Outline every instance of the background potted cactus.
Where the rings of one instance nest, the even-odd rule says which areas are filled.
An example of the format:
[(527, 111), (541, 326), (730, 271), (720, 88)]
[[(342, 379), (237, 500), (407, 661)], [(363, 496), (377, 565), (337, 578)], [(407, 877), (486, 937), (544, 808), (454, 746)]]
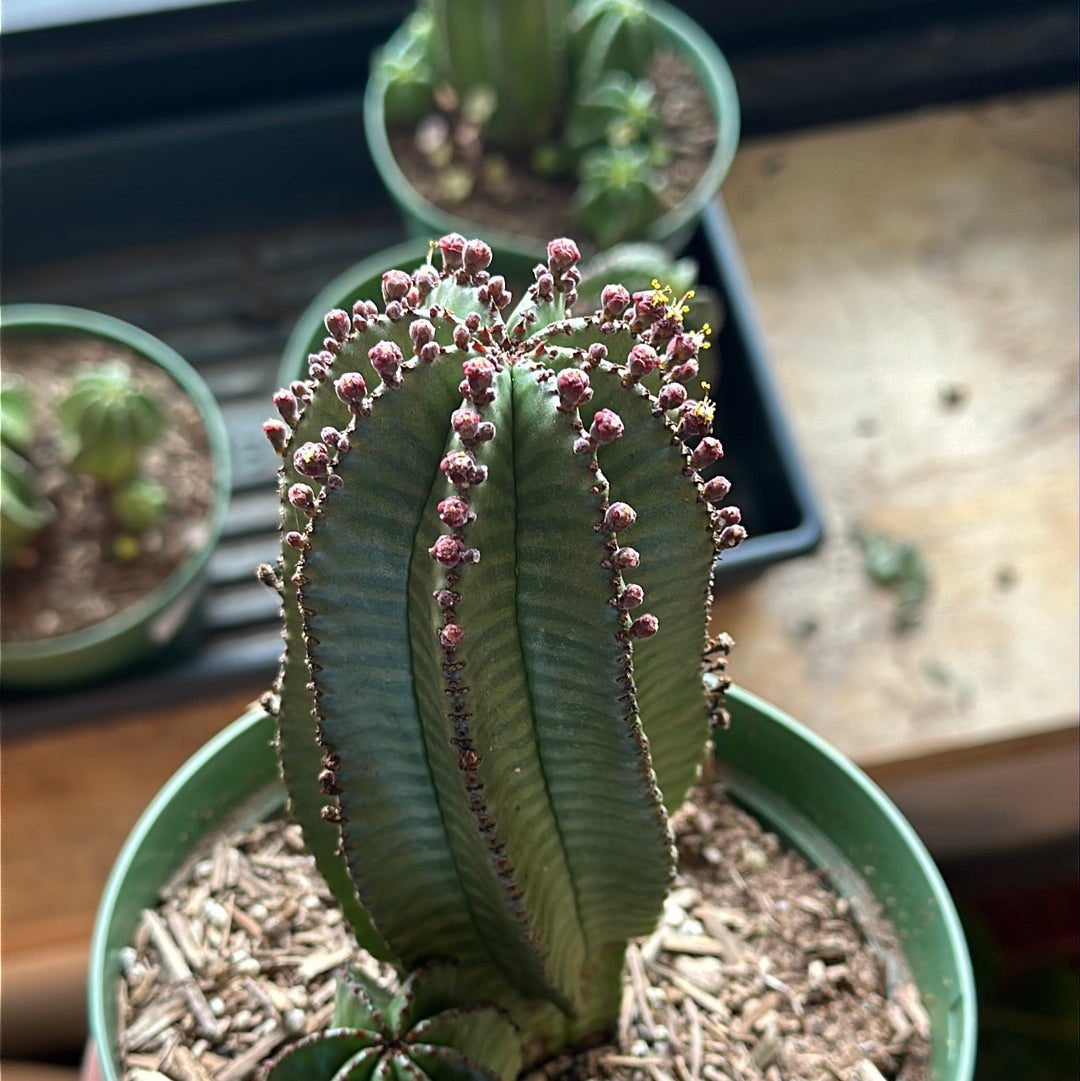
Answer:
[[(121, 1077), (117, 977), (141, 910), (212, 823), (263, 814), (288, 792), (288, 811), (362, 947), (398, 968), (402, 987), (391, 992), (358, 968), (343, 972), (331, 1025), (313, 1030), (303, 1016), (291, 1022), (292, 1041), (270, 1033), (266, 1077), (504, 1077), (611, 1030), (623, 999), (621, 972), (628, 939), (653, 930), (674, 872), (670, 819), (699, 771), (711, 731), (727, 722), (726, 636), (707, 637), (714, 559), (744, 535), (724, 478), (701, 475), (723, 452), (710, 433), (711, 407), (691, 396), (707, 334), (683, 329), (683, 297), (608, 284), (589, 316), (566, 316), (578, 284), (576, 245), (553, 240), (526, 296), (515, 307), (485, 245), (454, 234), (438, 242), (443, 266), (382, 275), (382, 306), (368, 300), (326, 315), (324, 347), (310, 356), (309, 377), (279, 391), (265, 433), (281, 455), (281, 555), (259, 575), (282, 599), (284, 650), (278, 681), (262, 705), (218, 737), (170, 782), (136, 828), (109, 882), (96, 930), (91, 963), (91, 1024), (105, 1079)], [(847, 762), (761, 702), (734, 692), (735, 731), (718, 736), (721, 756), (731, 753), (734, 789), (855, 894), (844, 860), (877, 862), (876, 888), (901, 899), (901, 932), (933, 1026), (932, 1060), (939, 1076), (969, 1081), (974, 1032), (970, 973), (952, 905), (925, 852), (887, 800)]]
[(481, 0), (424, 0), (374, 60), (365, 96), (364, 117), (369, 150), (385, 185), (413, 228), (426, 237), (452, 231), (483, 231), (497, 251), (571, 230), (587, 246), (602, 248), (621, 240), (645, 238), (677, 251), (708, 201), (715, 195), (734, 155), (739, 129), (738, 100), (730, 70), (712, 39), (683, 13), (657, 0), (550, 0), (535, 4), (488, 4)]
[(202, 572), (224, 520), (230, 483), (227, 438), (221, 412), (199, 376), (173, 350), (140, 329), (99, 313), (52, 305), (12, 305), (3, 310), (4, 367), (0, 509), (4, 582), (3, 652), (0, 671), (5, 689), (47, 687), (81, 682), (107, 674), (174, 643), (196, 615)]

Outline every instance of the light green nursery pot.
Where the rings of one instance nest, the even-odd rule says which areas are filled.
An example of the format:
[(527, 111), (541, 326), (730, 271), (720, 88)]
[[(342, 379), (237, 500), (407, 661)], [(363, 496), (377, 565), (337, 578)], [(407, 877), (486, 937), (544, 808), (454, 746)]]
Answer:
[[(829, 745), (773, 707), (735, 687), (729, 695), (732, 728), (718, 737), (718, 756), (734, 797), (824, 872), (855, 907), (877, 904), (892, 919), (904, 952), (903, 962), (891, 962), (897, 971), (906, 966), (919, 989), (932, 1026), (931, 1078), (935, 1081), (973, 1081), (976, 1037), (976, 1000), (968, 952), (953, 903), (927, 851), (897, 809), (861, 771)], [(142, 909), (153, 904), (158, 891), (201, 838), (223, 821), (252, 822), (283, 802), (272, 746), (273, 723), (266, 715), (256, 710), (243, 716), (197, 752), (159, 793), (134, 828), (113, 869), (96, 920), (89, 966), (90, 1033), (104, 1081), (121, 1081), (117, 1045), (117, 994), (121, 951), (131, 943)], [(908, 978), (901, 970), (893, 978)]]
[(114, 673), (191, 636), (206, 585), (205, 568), (225, 522), (231, 487), (229, 445), (225, 423), (215, 398), (198, 373), (173, 349), (141, 328), (101, 313), (68, 306), (45, 304), (12, 304), (0, 309), (0, 341), (11, 341), (40, 335), (99, 338), (130, 350), (165, 371), (196, 406), (206, 432), (212, 467), (212, 496), (202, 543), (161, 584), (134, 604), (97, 624), (75, 632), (33, 641), (5, 642), (0, 650), (0, 680), (5, 688), (28, 690), (51, 689), (83, 683)]
[[(698, 76), (716, 122), (717, 138), (709, 164), (697, 185), (676, 207), (654, 220), (646, 235), (627, 238), (659, 244), (674, 255), (686, 242), (705, 207), (716, 194), (733, 160), (740, 134), (740, 108), (735, 82), (725, 57), (710, 36), (686, 14), (660, 0), (649, 0), (647, 8), (665, 44), (687, 61)], [(363, 104), (364, 131), (370, 156), (390, 197), (395, 201), (410, 232), (426, 239), (457, 231), (467, 236), (481, 235), (497, 251), (507, 248), (531, 249), (551, 238), (508, 234), (492, 228), (482, 221), (469, 221), (432, 204), (412, 186), (399, 167), (391, 149), (385, 117), (385, 84), (376, 65), (372, 65)], [(585, 237), (575, 236), (585, 247), (589, 247)]]

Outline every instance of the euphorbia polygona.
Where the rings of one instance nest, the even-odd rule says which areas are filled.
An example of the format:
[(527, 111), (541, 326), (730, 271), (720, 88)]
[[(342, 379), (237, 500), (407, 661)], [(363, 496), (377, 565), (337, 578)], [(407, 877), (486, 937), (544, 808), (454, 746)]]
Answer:
[(325, 348), (309, 358), (310, 376), (274, 396), (280, 415), (264, 427), (282, 462), (282, 551), (278, 567), (261, 571), (282, 596), (285, 645), (279, 682), (267, 703), (278, 719), (280, 760), (293, 814), (362, 945), (410, 975), (396, 998), (352, 975), (344, 979), (334, 1028), (297, 1044), (272, 1066), (272, 1076), (398, 1077), (507, 1074), (611, 1028), (620, 1003), (620, 971), (628, 938), (652, 931), (674, 868), (668, 813), (682, 803), (722, 709), (724, 642), (705, 641), (714, 559), (744, 536), (737, 509), (716, 507), (730, 486), (700, 474), (723, 454), (710, 432), (712, 405), (689, 394), (706, 334), (683, 327), (683, 303), (659, 288), (636, 294), (609, 284), (592, 316), (567, 318), (578, 280), (576, 245), (554, 239), (529, 291), (513, 309), (504, 279), (489, 272), (489, 246), (451, 234), (437, 242), (442, 267), (384, 274), (382, 306), (367, 300), (327, 314)]

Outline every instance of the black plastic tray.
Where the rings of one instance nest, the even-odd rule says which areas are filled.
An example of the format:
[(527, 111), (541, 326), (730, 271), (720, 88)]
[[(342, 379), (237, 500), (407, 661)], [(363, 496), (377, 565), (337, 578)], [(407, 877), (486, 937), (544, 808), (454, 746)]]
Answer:
[[(47, 300), (96, 308), (135, 322), (168, 341), (201, 371), (222, 404), (230, 432), (234, 474), (234, 497), (224, 537), (210, 564), (212, 584), (206, 607), (206, 634), (195, 652), (92, 688), (59, 695), (7, 695), (4, 702), (4, 735), (167, 703), (227, 689), (270, 685), (279, 652), (276, 596), (254, 579), (255, 565), (275, 559), (277, 508), (274, 484), (276, 461), (261, 432), (261, 421), (269, 415), (281, 348), (294, 320), (318, 289), (345, 266), (403, 237), (391, 207), (372, 194), (361, 216), (269, 226), (259, 233), (196, 236), (185, 242), (116, 249), (87, 258), (47, 263), (7, 276), (5, 300)], [(721, 205), (715, 205), (694, 237), (688, 251), (699, 262), (701, 283), (719, 291), (726, 314), (711, 351), (719, 359), (716, 428), (727, 450), (723, 471), (734, 481), (733, 501), (741, 506), (751, 539), (721, 559), (717, 576), (718, 589), (742, 581), (774, 562), (809, 551), (821, 537), (821, 523), (770, 377), (737, 247)]]

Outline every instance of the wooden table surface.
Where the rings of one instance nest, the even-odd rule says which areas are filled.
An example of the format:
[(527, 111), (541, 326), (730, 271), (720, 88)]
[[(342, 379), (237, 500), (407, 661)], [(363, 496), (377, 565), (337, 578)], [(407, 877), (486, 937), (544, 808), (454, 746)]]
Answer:
[[(1069, 91), (892, 118), (745, 144), (723, 189), (747, 266), (777, 381), (824, 512), (828, 538), (815, 554), (779, 567), (720, 599), (717, 621), (738, 640), (731, 667), (737, 681), (788, 710), (869, 768), (924, 832), (935, 853), (947, 855), (981, 844), (1006, 845), (1058, 833), (1074, 820), (1077, 705), (1077, 99)], [(4, 1045), (8, 1055), (60, 1044), (82, 1029), (85, 956), (94, 909), (112, 859), (142, 807), (175, 767), (262, 690), (254, 687), (229, 698), (5, 741), (2, 749)], [(915, 542), (932, 584), (918, 627), (896, 633), (891, 593), (869, 580), (853, 533), (856, 527)]]

